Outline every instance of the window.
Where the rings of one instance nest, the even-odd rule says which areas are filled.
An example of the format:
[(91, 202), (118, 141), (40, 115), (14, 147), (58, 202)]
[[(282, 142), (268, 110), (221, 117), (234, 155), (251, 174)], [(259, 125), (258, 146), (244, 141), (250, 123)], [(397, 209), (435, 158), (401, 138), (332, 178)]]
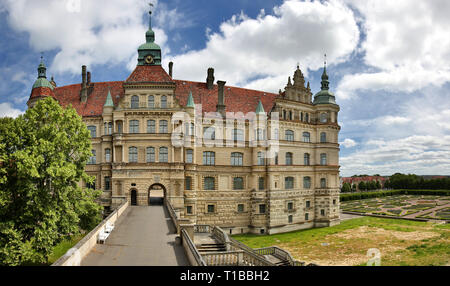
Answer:
[(105, 160), (107, 163), (111, 162), (111, 149), (105, 149)]
[(293, 202), (288, 202), (287, 207), (288, 210), (293, 210), (294, 208)]
[(155, 120), (148, 120), (147, 123), (147, 133), (154, 134), (156, 133), (156, 124)]
[(306, 153), (304, 155), (304, 164), (305, 166), (309, 166), (310, 164), (310, 154)]
[(195, 127), (194, 123), (192, 123), (186, 122), (185, 125), (185, 135), (187, 136), (191, 136), (195, 135)]
[(160, 147), (159, 152), (159, 162), (166, 163), (168, 162), (168, 148), (166, 147)]
[(287, 117), (287, 111), (285, 110), (283, 110), (283, 119), (285, 119), (286, 121)]
[(244, 212), (244, 204), (238, 204), (237, 209), (238, 212), (240, 213)]
[(188, 176), (186, 176), (185, 179), (185, 190), (192, 190), (192, 177)]
[(97, 137), (96, 134), (96, 126), (89, 126), (87, 127), (90, 132), (90, 134), (91, 138), (95, 138)]
[(274, 131), (273, 136), (274, 134), (273, 138), (274, 140), (278, 140), (279, 138), (279, 130), (278, 129), (274, 129)]
[(321, 165), (327, 165), (327, 154), (323, 153), (320, 155)]
[(214, 213), (215, 211), (215, 206), (213, 205), (208, 205), (207, 207), (208, 213)]
[(241, 153), (236, 153), (236, 152), (231, 154), (231, 165), (234, 166), (242, 166), (243, 164), (243, 154)]
[(288, 141), (294, 141), (294, 131), (290, 130), (286, 130), (285, 135), (285, 140)]
[(95, 190), (96, 188), (96, 186), (95, 181), (92, 183), (88, 183), (86, 184), (86, 188)]
[(244, 181), (242, 177), (237, 177), (233, 178), (233, 189), (236, 190), (243, 190), (244, 188)]
[(109, 190), (111, 190), (111, 177), (107, 177), (103, 178), (105, 179), (105, 185), (104, 189), (108, 191)]
[(263, 177), (259, 177), (258, 182), (259, 191), (260, 190), (264, 190), (265, 188), (265, 178)]
[(285, 177), (285, 189), (293, 189), (294, 187), (294, 178), (292, 177)]
[(264, 132), (265, 133), (263, 129), (257, 129), (256, 132), (256, 137), (258, 141), (262, 141), (265, 140), (265, 136)]
[(325, 178), (321, 178), (320, 182), (321, 188), (326, 188), (326, 179)]
[(167, 108), (167, 98), (166, 96), (162, 96), (161, 99), (161, 108)]
[(266, 212), (266, 205), (264, 204), (260, 204), (259, 207), (259, 213), (261, 214), (265, 214)]
[(216, 153), (207, 151), (208, 152), (203, 152), (203, 165), (215, 165), (215, 154)]
[(320, 118), (320, 122), (322, 123), (326, 123), (328, 121), (327, 116), (327, 114), (325, 113), (321, 113)]
[(232, 137), (234, 141), (244, 141), (244, 134), (243, 130), (239, 129), (233, 129), (232, 132)]
[(118, 134), (122, 134), (123, 132), (123, 122), (121, 121), (117, 121), (116, 123), (117, 127), (117, 130)]
[(167, 134), (168, 132), (168, 122), (165, 120), (161, 120), (159, 123), (159, 133), (163, 134)]
[(310, 189), (311, 185), (311, 178), (309, 177), (304, 177), (303, 183), (303, 187), (306, 189)]
[(146, 152), (146, 162), (149, 163), (154, 163), (156, 161), (155, 156), (155, 148), (153, 147), (147, 147)]
[(323, 131), (320, 135), (320, 142), (322, 143), (326, 143), (327, 141), (326, 137), (326, 133), (324, 132)]
[(286, 155), (286, 165), (293, 165), (293, 154), (289, 152), (287, 152)]
[(139, 133), (139, 121), (137, 120), (131, 120), (130, 123), (130, 128), (129, 133)]
[(293, 119), (292, 115), (292, 111), (289, 111), (289, 120), (292, 120)]
[(205, 127), (203, 130), (204, 135), (203, 135), (205, 140), (215, 140), (215, 128), (213, 127)]
[(321, 216), (325, 216), (325, 210), (323, 209), (321, 209)]
[(278, 165), (278, 160), (279, 162), (278, 157), (279, 159), (278, 153), (277, 151), (275, 154), (275, 165)]
[(293, 221), (293, 217), (294, 216), (290, 215), (288, 217), (288, 223), (292, 223)]
[(265, 157), (263, 152), (258, 152), (257, 155), (257, 161), (259, 166), (261, 166), (265, 165)]
[(309, 123), (309, 114), (307, 113), (305, 113), (305, 121)]
[(112, 124), (110, 121), (109, 123), (105, 122), (104, 125), (104, 134), (107, 135), (111, 135), (112, 133)]
[(187, 206), (186, 209), (186, 213), (188, 214), (192, 214), (192, 206)]
[(305, 220), (308, 221), (309, 219), (309, 214), (307, 213), (305, 213)]
[(131, 101), (131, 108), (134, 109), (138, 109), (139, 107), (139, 96), (132, 96)]
[(193, 151), (192, 149), (188, 149), (186, 152), (186, 163), (192, 164), (193, 162)]
[(137, 163), (138, 161), (138, 151), (137, 147), (129, 147), (129, 162), (132, 163)]
[(92, 150), (92, 155), (89, 159), (87, 164), (96, 164), (96, 150)]
[(300, 121), (304, 122), (303, 121), (304, 117), (303, 116), (303, 112), (300, 112)]
[(204, 190), (214, 190), (215, 188), (215, 178), (213, 177), (205, 177), (204, 180)]
[(312, 142), (311, 141), (310, 137), (310, 133), (308, 132), (304, 132), (303, 135), (303, 142), (308, 143)]
[(336, 199), (333, 199), (333, 205), (336, 205)]
[(306, 201), (306, 208), (310, 208), (310, 201)]
[(153, 94), (152, 96), (151, 94), (148, 98), (148, 108), (153, 109), (155, 106), (155, 102)]

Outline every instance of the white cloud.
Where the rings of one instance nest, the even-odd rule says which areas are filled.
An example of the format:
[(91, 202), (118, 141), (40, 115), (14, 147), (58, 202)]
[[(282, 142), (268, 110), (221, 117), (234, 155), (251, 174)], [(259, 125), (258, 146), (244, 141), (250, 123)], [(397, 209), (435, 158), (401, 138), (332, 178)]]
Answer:
[(24, 113), (23, 111), (13, 108), (10, 103), (0, 103), (0, 117), (10, 117), (15, 118)]
[[(103, 1), (97, 1), (81, 0), (80, 12), (68, 8), (66, 0), (43, 0), (39, 1), (23, 0), (0, 0), (8, 11), (8, 20), (11, 27), (17, 31), (29, 33), (32, 48), (39, 51), (59, 50), (50, 68), (56, 73), (70, 72), (77, 75), (80, 71), (81, 65), (110, 64), (128, 63), (135, 59), (137, 47), (146, 41), (144, 35), (148, 26), (147, 21), (143, 22), (143, 15), (148, 9), (145, 1), (137, 0), (109, 0), (107, 4)], [(158, 42), (163, 47), (166, 43), (167, 37), (163, 30), (154, 28)]]
[(348, 139), (343, 140), (345, 141), (338, 143), (341, 145), (345, 147), (346, 148), (351, 148), (357, 145), (357, 143), (352, 139), (346, 138)]
[(226, 80), (230, 84), (276, 92), (285, 86), (288, 76), (292, 76), (297, 61), (306, 75), (309, 69), (315, 70), (321, 67), (323, 63), (323, 54), (326, 53), (330, 62), (337, 64), (345, 61), (357, 46), (359, 39), (359, 31), (354, 18), (353, 12), (339, 1), (333, 0), (323, 3), (318, 1), (306, 2), (295, 0), (285, 1), (281, 6), (274, 8), (274, 15), (267, 15), (263, 12), (255, 19), (249, 17), (242, 13), (221, 24), (219, 33), (213, 33), (207, 29), (208, 40), (205, 49), (189, 52), (166, 59), (165, 66), (171, 59), (174, 63), (174, 76), (178, 78), (203, 81), (208, 67), (214, 67), (216, 71), (216, 79)]
[(384, 0), (373, 0), (365, 1), (345, 0), (362, 13), (363, 27), (367, 37), (361, 46), (365, 63), (378, 71), (344, 76), (337, 89), (336, 95), (343, 100), (356, 95), (356, 91), (373, 90), (381, 90), (403, 92), (413, 92), (429, 85), (441, 86), (446, 82), (450, 81), (450, 68), (447, 64), (450, 60), (450, 38), (448, 29), (450, 22), (449, 18), (444, 16), (450, 14), (450, 6), (449, 1), (442, 0), (430, 1), (417, 1), (411, 6), (411, 1), (403, 0), (394, 1)]

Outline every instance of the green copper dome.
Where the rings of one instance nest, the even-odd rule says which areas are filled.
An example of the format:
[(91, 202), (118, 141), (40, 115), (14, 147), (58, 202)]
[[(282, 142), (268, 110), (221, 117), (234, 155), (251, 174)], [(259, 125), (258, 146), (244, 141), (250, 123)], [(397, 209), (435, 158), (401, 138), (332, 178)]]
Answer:
[(146, 34), (146, 43), (142, 44), (138, 49), (138, 66), (149, 65), (161, 65), (161, 50), (160, 46), (155, 43), (155, 34), (151, 26), (151, 16), (152, 12), (150, 10), (149, 24), (149, 28)]
[(329, 78), (326, 71), (326, 66), (325, 64), (324, 69), (322, 76), (322, 80), (321, 85), (322, 83), (321, 91), (317, 93), (314, 97), (313, 105), (322, 104), (332, 104), (337, 105), (336, 103), (334, 94), (329, 91)]
[(41, 56), (41, 61), (38, 67), (38, 78), (33, 85), (33, 89), (35, 88), (46, 87), (50, 88), (52, 91), (54, 88), (54, 86), (47, 80), (46, 75), (46, 67), (43, 61), (43, 59)]

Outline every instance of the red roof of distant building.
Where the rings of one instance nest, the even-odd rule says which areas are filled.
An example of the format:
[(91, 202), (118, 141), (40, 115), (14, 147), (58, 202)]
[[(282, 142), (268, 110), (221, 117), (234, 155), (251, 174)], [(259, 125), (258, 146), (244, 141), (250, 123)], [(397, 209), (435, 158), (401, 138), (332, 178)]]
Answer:
[[(109, 88), (116, 107), (120, 100), (124, 95), (124, 89), (123, 85), (129, 83), (147, 82), (164, 83), (176, 83), (175, 96), (181, 106), (185, 106), (187, 103), (189, 92), (192, 91), (195, 104), (202, 104), (202, 112), (215, 112), (218, 101), (218, 86), (215, 84), (211, 90), (207, 89), (206, 83), (177, 80), (172, 80), (161, 66), (137, 66), (136, 68), (125, 82), (118, 81), (114, 82), (107, 82), (91, 83), (88, 88), (88, 99), (86, 103), (82, 103), (80, 99), (81, 84), (72, 85), (55, 88), (54, 93), (56, 98), (62, 106), (67, 106), (71, 104), (81, 116), (98, 116), (102, 114)], [(278, 94), (235, 87), (225, 86), (224, 90), (226, 110), (228, 112), (241, 112), (246, 113), (255, 111), (258, 105), (260, 99), (267, 113), (273, 108), (274, 101)]]
[(379, 181), (384, 182), (389, 179), (387, 178), (389, 177), (377, 176), (367, 176), (365, 177), (343, 177), (342, 179), (343, 183), (350, 183), (350, 184), (354, 183), (358, 183), (362, 181), (366, 182), (369, 181)]

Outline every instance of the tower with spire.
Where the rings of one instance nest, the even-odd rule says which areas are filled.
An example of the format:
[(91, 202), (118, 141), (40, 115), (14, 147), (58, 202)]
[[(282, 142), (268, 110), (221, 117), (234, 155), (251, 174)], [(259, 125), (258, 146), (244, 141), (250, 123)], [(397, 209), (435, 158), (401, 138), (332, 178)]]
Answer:
[(315, 105), (322, 104), (331, 104), (336, 105), (335, 97), (334, 94), (329, 91), (329, 78), (327, 72), (327, 63), (325, 59), (323, 73), (321, 79), (322, 79), (321, 84), (321, 91), (320, 91), (314, 96), (314, 100), (313, 104)]
[(29, 108), (32, 108), (36, 103), (39, 100), (46, 97), (54, 97), (54, 87), (51, 82), (49, 82), (46, 76), (46, 71), (47, 69), (44, 62), (43, 56), (41, 56), (41, 60), (39, 65), (37, 69), (38, 73), (38, 77), (34, 84), (33, 85), (29, 100), (28, 100), (27, 104)]
[[(146, 43), (141, 45), (138, 49), (138, 66), (151, 65), (161, 65), (161, 50), (160, 46), (155, 43), (155, 33), (152, 29), (152, 12), (150, 8), (149, 13), (149, 25), (148, 29), (146, 33)], [(154, 5), (150, 4), (151, 8)]]

